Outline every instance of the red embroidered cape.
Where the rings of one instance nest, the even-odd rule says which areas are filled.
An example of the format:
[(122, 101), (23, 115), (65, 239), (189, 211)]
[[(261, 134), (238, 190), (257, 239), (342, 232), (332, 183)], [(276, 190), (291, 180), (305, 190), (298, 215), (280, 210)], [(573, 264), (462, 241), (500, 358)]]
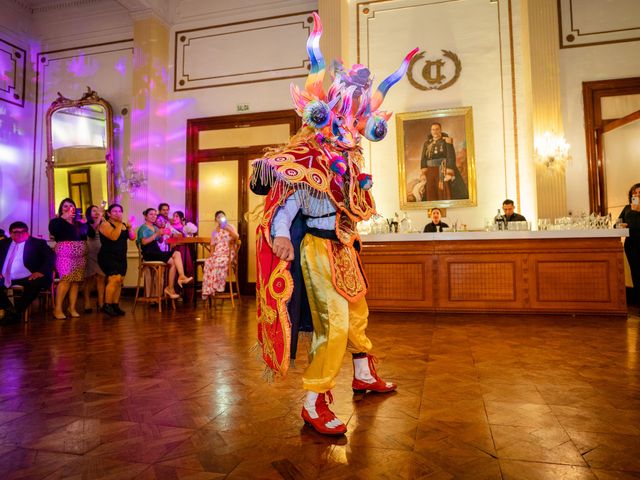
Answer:
[[(345, 151), (339, 151), (325, 143), (319, 144), (313, 136), (299, 134), (285, 147), (254, 161), (253, 181), (272, 186), (266, 197), (263, 216), (257, 230), (257, 272), (256, 285), (257, 295), (258, 341), (262, 351), (262, 358), (266, 364), (265, 377), (272, 381), (275, 375), (285, 376), (289, 366), (291, 331), (287, 305), (293, 290), (293, 282), (289, 269), (290, 263), (280, 259), (273, 254), (271, 246), (271, 224), (278, 207), (284, 204), (287, 198), (297, 190), (304, 189), (313, 197), (330, 199), (336, 209), (336, 232), (341, 244), (351, 247), (359, 237), (355, 227), (358, 221), (369, 219), (375, 212), (374, 200), (369, 191), (361, 189), (357, 178), (363, 161), (360, 147)], [(349, 166), (343, 177), (331, 170), (329, 157), (333, 152), (343, 155)], [(347, 258), (347, 262), (353, 263), (353, 259)], [(347, 257), (340, 255), (343, 261)], [(364, 296), (365, 290), (359, 293)]]

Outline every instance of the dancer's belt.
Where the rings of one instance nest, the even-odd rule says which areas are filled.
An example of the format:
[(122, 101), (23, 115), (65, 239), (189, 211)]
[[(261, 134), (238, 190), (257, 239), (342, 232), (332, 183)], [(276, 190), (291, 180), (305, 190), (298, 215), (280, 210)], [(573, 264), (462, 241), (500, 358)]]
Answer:
[(307, 233), (320, 238), (334, 240), (338, 240), (337, 234), (336, 234), (335, 230), (331, 230), (314, 228), (308, 228)]
[(328, 218), (334, 216), (336, 216), (337, 212), (335, 211), (321, 215), (317, 216), (308, 215), (304, 215), (302, 216), (306, 219), (315, 219)]

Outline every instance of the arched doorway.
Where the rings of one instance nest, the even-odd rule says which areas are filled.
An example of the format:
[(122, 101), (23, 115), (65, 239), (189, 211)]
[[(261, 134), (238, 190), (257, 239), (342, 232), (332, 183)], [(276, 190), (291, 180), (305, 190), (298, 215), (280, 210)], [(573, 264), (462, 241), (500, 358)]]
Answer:
[(186, 196), (185, 200), (187, 217), (195, 219), (201, 236), (209, 236), (215, 226), (214, 213), (218, 210), (224, 210), (229, 221), (237, 228), (242, 244), (239, 256), (240, 291), (245, 294), (252, 293), (255, 285), (255, 240), (256, 218), (248, 214), (258, 211), (263, 198), (252, 193), (248, 187), (251, 170), (250, 164), (252, 160), (261, 156), (265, 148), (285, 143), (301, 127), (300, 117), (292, 110), (191, 119), (187, 123)]

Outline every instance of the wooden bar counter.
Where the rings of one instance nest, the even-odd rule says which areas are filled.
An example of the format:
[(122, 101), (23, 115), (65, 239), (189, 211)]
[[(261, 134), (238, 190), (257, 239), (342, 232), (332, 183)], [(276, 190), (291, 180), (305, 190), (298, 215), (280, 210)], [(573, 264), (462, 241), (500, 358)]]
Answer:
[(628, 235), (628, 229), (611, 230), (521, 231), (388, 234), (364, 235), (361, 256), (369, 283), (367, 301), (371, 311), (387, 311), (541, 313), (626, 314), (626, 305), (623, 250), (621, 238)]

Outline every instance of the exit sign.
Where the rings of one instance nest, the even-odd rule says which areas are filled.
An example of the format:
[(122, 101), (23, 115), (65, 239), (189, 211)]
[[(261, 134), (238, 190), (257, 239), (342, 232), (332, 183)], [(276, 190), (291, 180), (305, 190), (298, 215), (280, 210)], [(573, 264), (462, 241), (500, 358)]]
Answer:
[(238, 103), (236, 106), (237, 113), (238, 112), (248, 112), (250, 109), (250, 107), (248, 103)]

